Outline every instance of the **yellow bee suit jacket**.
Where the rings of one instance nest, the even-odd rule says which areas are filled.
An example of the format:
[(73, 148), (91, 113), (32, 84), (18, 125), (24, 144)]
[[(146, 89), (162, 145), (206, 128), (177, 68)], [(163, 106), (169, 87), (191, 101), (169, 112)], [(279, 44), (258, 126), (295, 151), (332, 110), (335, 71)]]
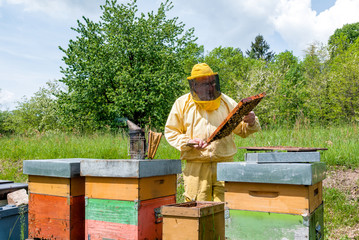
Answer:
[[(237, 151), (232, 134), (219, 140), (213, 142), (205, 148), (200, 150), (186, 145), (189, 139), (199, 138), (205, 140), (212, 134), (233, 109), (238, 104), (234, 100), (222, 93), (221, 96), (221, 102), (219, 108), (213, 111), (207, 111), (200, 108), (192, 99), (190, 93), (188, 93), (178, 98), (175, 102), (168, 117), (165, 128), (165, 136), (170, 145), (181, 151), (181, 158), (188, 161), (207, 162), (231, 161)], [(244, 138), (260, 129), (260, 125), (257, 117), (254, 125), (250, 127), (248, 124), (242, 121), (233, 132), (234, 133)]]

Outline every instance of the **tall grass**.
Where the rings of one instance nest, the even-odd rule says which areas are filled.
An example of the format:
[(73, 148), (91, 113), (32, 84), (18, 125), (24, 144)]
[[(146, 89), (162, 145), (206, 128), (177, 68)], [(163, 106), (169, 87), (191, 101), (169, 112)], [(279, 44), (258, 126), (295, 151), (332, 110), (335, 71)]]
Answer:
[[(128, 159), (128, 140), (125, 134), (96, 133), (91, 135), (70, 134), (60, 133), (55, 134), (47, 133), (29, 137), (17, 136), (4, 137), (0, 138), (0, 179), (26, 180), (26, 176), (22, 176), (22, 160), (31, 159), (81, 158), (120, 159)], [(359, 137), (357, 124), (338, 127), (314, 127), (290, 128), (286, 127), (273, 129), (265, 129), (252, 135), (245, 139), (235, 136), (236, 145), (241, 147), (250, 146), (287, 146), (328, 148), (328, 151), (322, 151), (321, 158), (329, 166), (344, 166), (348, 168), (355, 168), (359, 167)], [(170, 146), (163, 137), (155, 157), (158, 159), (179, 159), (180, 156), (179, 151)], [(238, 149), (238, 153), (235, 156), (235, 161), (243, 161), (244, 157), (245, 149)]]
[[(18, 182), (27, 182), (27, 176), (22, 174), (22, 161), (29, 159), (88, 158), (111, 159), (128, 159), (128, 138), (123, 134), (97, 133), (90, 135), (68, 134), (62, 133), (56, 134), (46, 133), (31, 137), (13, 136), (0, 138), (0, 179), (12, 180)], [(252, 135), (245, 139), (235, 136), (235, 142), (238, 147), (255, 146), (282, 146), (313, 147), (328, 148), (328, 151), (322, 151), (321, 160), (327, 163), (327, 167), (334, 168), (338, 166), (342, 166), (355, 169), (359, 167), (359, 146), (358, 125), (352, 125), (333, 127), (315, 127), (297, 126), (294, 128), (285, 127), (270, 129), (265, 129)], [(358, 224), (358, 209), (355, 202), (354, 207), (343, 198), (343, 194), (334, 189), (325, 189), (324, 198), (325, 204), (325, 221), (328, 226), (327, 231), (332, 231), (341, 226)], [(180, 155), (179, 151), (170, 146), (163, 137), (155, 157), (157, 159), (179, 159)], [(184, 191), (183, 186), (183, 180), (180, 174), (178, 178), (177, 201), (183, 201), (181, 194)], [(243, 161), (246, 150), (240, 148), (235, 156), (235, 161)], [(345, 216), (343, 219), (334, 217), (334, 214), (340, 216)]]
[[(265, 129), (250, 136), (248, 138), (242, 139), (236, 136), (235, 139), (236, 145), (244, 147), (253, 146), (291, 146), (302, 147), (325, 148), (329, 149), (321, 152), (321, 161), (323, 161), (329, 166), (344, 166), (348, 168), (355, 168), (359, 167), (359, 142), (358, 125), (352, 124), (354, 125), (331, 127), (304, 127), (288, 128), (286, 127), (267, 130)], [(235, 161), (243, 161), (244, 157), (243, 156), (247, 151), (240, 148), (235, 157)]]

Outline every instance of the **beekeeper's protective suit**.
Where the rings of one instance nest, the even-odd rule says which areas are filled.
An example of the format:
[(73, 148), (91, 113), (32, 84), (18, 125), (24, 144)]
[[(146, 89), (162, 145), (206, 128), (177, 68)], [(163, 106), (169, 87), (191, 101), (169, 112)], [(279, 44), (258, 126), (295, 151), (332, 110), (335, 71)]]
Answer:
[[(181, 159), (186, 160), (186, 166), (183, 172), (185, 192), (185, 201), (224, 201), (224, 182), (217, 181), (217, 162), (226, 162), (233, 161), (233, 157), (237, 151), (236, 147), (232, 138), (232, 134), (219, 140), (215, 141), (208, 145), (205, 141), (217, 128), (237, 104), (233, 99), (220, 92), (218, 74), (213, 72), (211, 68), (204, 63), (194, 65), (191, 76), (187, 78), (189, 81), (191, 92), (182, 96), (177, 99), (172, 108), (166, 123), (165, 130), (165, 136), (170, 145), (181, 151)], [(244, 138), (260, 129), (258, 118), (252, 112), (250, 119), (245, 118), (233, 132), (238, 135)], [(188, 143), (194, 144), (189, 147)]]

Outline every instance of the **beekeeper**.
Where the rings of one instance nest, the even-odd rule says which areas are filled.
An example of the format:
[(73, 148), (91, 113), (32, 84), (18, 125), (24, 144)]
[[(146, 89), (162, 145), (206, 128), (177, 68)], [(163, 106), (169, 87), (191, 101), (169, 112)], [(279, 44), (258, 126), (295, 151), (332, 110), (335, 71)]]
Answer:
[[(184, 195), (186, 201), (224, 201), (224, 182), (217, 181), (217, 162), (233, 162), (233, 157), (237, 151), (232, 134), (219, 140), (215, 141), (208, 145), (206, 140), (217, 128), (238, 103), (220, 91), (220, 87), (218, 74), (213, 72), (211, 68), (205, 63), (195, 64), (192, 70), (191, 75), (188, 79), (190, 87), (190, 92), (178, 98), (175, 102), (168, 117), (165, 128), (165, 136), (170, 145), (171, 145), (180, 151), (182, 160), (186, 160), (186, 165), (183, 171), (184, 185), (185, 190)], [(260, 125), (258, 119), (252, 111), (243, 120), (232, 132), (244, 138), (260, 129)]]

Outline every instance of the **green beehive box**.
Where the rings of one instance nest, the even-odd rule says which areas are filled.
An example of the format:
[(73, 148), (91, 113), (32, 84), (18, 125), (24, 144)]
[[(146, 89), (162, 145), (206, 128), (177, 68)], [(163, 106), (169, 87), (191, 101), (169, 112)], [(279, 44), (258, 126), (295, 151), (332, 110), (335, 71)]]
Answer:
[(225, 182), (226, 220), (226, 239), (323, 239), (323, 215), (322, 182), (325, 177), (326, 168), (325, 163), (320, 162), (320, 154), (316, 152), (273, 152), (269, 153), (246, 153), (245, 158), (246, 162), (233, 162), (219, 163), (217, 169), (217, 179)]
[(233, 210), (226, 210), (225, 222), (226, 226), (226, 240), (262, 240), (264, 239), (269, 240), (288, 239), (303, 240), (308, 239), (313, 240), (320, 239), (324, 239), (323, 230), (323, 205), (321, 205), (310, 215), (298, 215), (263, 212), (255, 211)]

